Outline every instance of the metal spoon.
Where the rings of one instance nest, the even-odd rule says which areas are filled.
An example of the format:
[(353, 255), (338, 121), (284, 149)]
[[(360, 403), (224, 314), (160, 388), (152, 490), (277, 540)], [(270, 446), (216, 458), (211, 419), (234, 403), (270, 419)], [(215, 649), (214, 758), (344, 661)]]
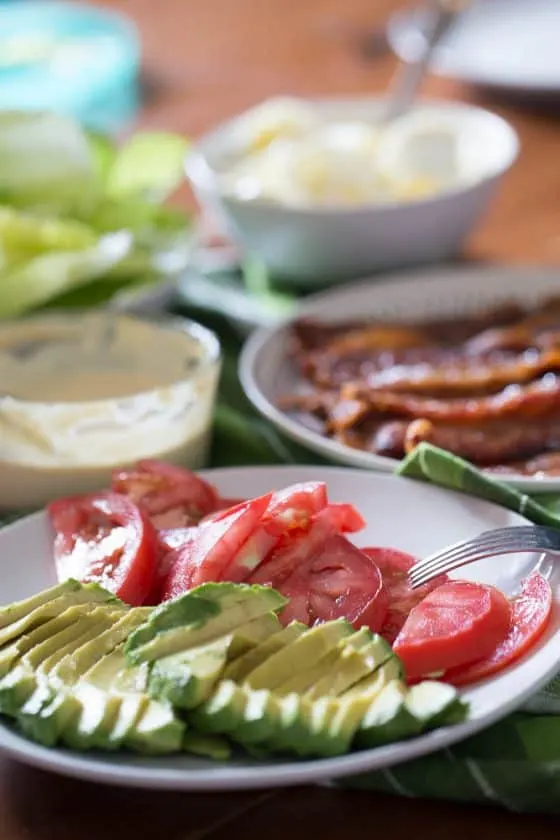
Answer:
[(469, 4), (471, 0), (436, 0), (432, 10), (432, 17), (427, 31), (419, 35), (409, 62), (400, 66), (391, 84), (390, 91), (384, 112), (381, 117), (380, 122), (385, 124), (403, 115), (411, 107), (426, 74), (430, 60), (435, 48), (440, 42), (458, 16)]

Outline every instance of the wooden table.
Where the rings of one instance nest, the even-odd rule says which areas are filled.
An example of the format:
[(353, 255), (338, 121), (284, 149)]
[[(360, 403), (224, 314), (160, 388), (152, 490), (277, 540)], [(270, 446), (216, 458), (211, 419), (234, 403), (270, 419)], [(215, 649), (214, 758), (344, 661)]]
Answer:
[[(357, 43), (366, 30), (382, 23), (389, 11), (399, 5), (392, 0), (190, 0), (122, 0), (106, 4), (124, 10), (138, 23), (144, 40), (149, 97), (139, 122), (146, 126), (172, 129), (196, 135), (219, 120), (272, 94), (348, 94), (381, 90), (395, 65), (388, 55), (365, 61)], [(0, 840), (171, 840), (243, 838), (247, 840), (279, 840), (315, 837), (328, 840), (389, 836), (395, 840), (407, 837), (461, 840), (492, 837), (498, 830), (513, 840), (557, 838), (557, 821), (546, 817), (510, 815), (501, 811), (318, 788), (210, 795), (160, 794), (104, 787), (50, 775), (0, 759)], [(494, 109), (511, 120), (521, 135), (522, 153), (483, 226), (474, 235), (468, 251), (470, 257), (519, 263), (532, 262), (557, 264), (560, 257), (560, 169), (557, 156), (560, 128), (551, 116), (536, 116), (512, 106), (496, 105)], [(474, 94), (446, 81), (432, 80), (426, 86), (426, 94), (474, 100)], [(179, 199), (191, 201), (186, 192)]]

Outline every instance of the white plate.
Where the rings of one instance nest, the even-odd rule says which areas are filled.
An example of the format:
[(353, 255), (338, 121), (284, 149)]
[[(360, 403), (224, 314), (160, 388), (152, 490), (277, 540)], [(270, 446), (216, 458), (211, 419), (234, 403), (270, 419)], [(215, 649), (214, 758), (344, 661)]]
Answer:
[[(504, 91), (538, 95), (550, 95), (560, 92), (560, 55), (558, 51), (557, 34), (560, 28), (560, 5), (557, 0), (478, 0), (459, 19), (434, 53), (431, 67), (436, 73), (480, 86), (500, 89)], [(391, 18), (387, 33), (390, 44), (398, 56), (408, 61), (414, 55), (426, 18), (426, 10), (421, 9), (411, 12), (399, 12)]]
[[(309, 297), (299, 309), (296, 317), (311, 317), (327, 322), (372, 318), (406, 322), (446, 317), (460, 317), (486, 306), (513, 300), (529, 306), (553, 294), (560, 294), (560, 271), (530, 268), (455, 268), (391, 276), (391, 280), (383, 283), (371, 279)], [(286, 354), (289, 320), (271, 328), (263, 328), (255, 332), (244, 346), (239, 362), (239, 374), (244, 390), (258, 411), (289, 437), (334, 462), (362, 468), (393, 472), (398, 464), (397, 460), (351, 448), (323, 436), (312, 418), (286, 414), (276, 407), (277, 397), (304, 387)], [(541, 479), (513, 475), (500, 477), (502, 481), (523, 491), (536, 493), (560, 489), (560, 477)]]
[[(189, 756), (162, 758), (133, 757), (123, 754), (80, 754), (65, 750), (44, 748), (20, 736), (5, 723), (0, 723), (0, 749), (25, 762), (57, 772), (106, 783), (151, 788), (207, 790), (254, 788), (310, 783), (380, 769), (436, 750), (462, 739), (510, 713), (547, 682), (558, 670), (560, 645), (560, 611), (556, 610), (543, 640), (518, 664), (464, 693), (471, 706), (471, 718), (461, 725), (439, 730), (408, 741), (332, 759), (308, 761), (274, 761), (236, 760), (222, 764)], [(217, 470), (207, 474), (225, 496), (253, 496), (303, 480), (325, 480), (332, 500), (355, 503), (369, 524), (355, 540), (358, 545), (391, 545), (421, 556), (486, 528), (522, 524), (522, 517), (493, 505), (410, 480), (339, 468), (266, 467)], [(6, 603), (31, 595), (53, 583), (52, 536), (46, 517), (39, 513), (0, 531), (0, 571), (2, 582), (2, 601)], [(552, 582), (556, 601), (560, 603), (560, 565), (534, 555), (518, 555), (481, 562), (468, 568), (462, 576), (494, 583), (509, 593), (537, 564)]]

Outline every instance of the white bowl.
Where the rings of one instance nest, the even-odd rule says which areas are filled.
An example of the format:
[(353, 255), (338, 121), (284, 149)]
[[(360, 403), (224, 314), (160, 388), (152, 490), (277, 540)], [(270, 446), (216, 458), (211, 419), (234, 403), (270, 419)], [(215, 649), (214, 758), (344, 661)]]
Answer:
[[(446, 260), (454, 256), (487, 207), (500, 180), (516, 159), (519, 144), (517, 134), (508, 123), (493, 113), (474, 106), (440, 101), (418, 102), (415, 110), (426, 110), (460, 122), (480, 149), (481, 177), (474, 182), (422, 200), (367, 205), (354, 208), (296, 208), (259, 198), (249, 202), (221, 192), (215, 176), (231, 156), (235, 130), (245, 113), (220, 125), (197, 142), (186, 160), (186, 173), (199, 201), (235, 240), (259, 256), (274, 275), (309, 285), (319, 285), (388, 268)], [(314, 100), (310, 104), (327, 120), (356, 120), (374, 122), (383, 103), (380, 98)]]

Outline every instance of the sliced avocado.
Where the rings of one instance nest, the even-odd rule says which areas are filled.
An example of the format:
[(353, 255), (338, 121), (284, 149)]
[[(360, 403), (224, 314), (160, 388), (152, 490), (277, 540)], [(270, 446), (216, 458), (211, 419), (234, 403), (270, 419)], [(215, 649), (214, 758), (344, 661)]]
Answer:
[(146, 623), (130, 636), (125, 649), (130, 662), (134, 664), (144, 661), (153, 661), (174, 653), (204, 644), (228, 633), (240, 626), (264, 614), (277, 611), (286, 604), (286, 599), (274, 590), (268, 587), (243, 584), (215, 583), (201, 586), (174, 600), (164, 603), (155, 609)]
[(114, 727), (120, 708), (122, 698), (117, 694), (111, 692), (111, 687), (114, 680), (126, 664), (122, 644), (108, 655), (101, 658), (74, 686), (73, 695), (80, 701), (80, 713), (73, 723), (62, 732), (62, 740), (68, 746), (79, 749), (103, 748)]
[(242, 686), (246, 699), (241, 721), (230, 733), (232, 740), (245, 746), (267, 742), (274, 736), (278, 728), (278, 723), (280, 719), (281, 708), (280, 704), (281, 698), (264, 689), (258, 690), (252, 690)]
[(237, 628), (233, 635), (231, 644), (228, 650), (228, 661), (234, 660), (242, 656), (264, 642), (269, 638), (282, 630), (282, 627), (276, 614), (272, 612), (264, 614), (253, 620)]
[(406, 685), (400, 680), (394, 680), (384, 687), (368, 708), (363, 717), (360, 725), (356, 732), (355, 742), (358, 747), (372, 747), (407, 738), (419, 733), (421, 728), (419, 723), (406, 708), (405, 701), (407, 694)]
[(206, 645), (168, 656), (153, 663), (149, 681), (149, 692), (152, 697), (170, 702), (177, 707), (187, 709), (193, 708), (205, 701), (210, 696), (224, 669), (227, 658), (227, 653), (232, 636), (225, 636)]
[(426, 680), (409, 688), (404, 702), (407, 710), (419, 724), (422, 732), (439, 726), (460, 722), (468, 715), (468, 704), (460, 698), (455, 688), (449, 684), (430, 680)]
[(56, 602), (60, 603), (59, 598), (78, 593), (83, 600), (78, 602), (111, 602), (120, 603), (117, 598), (97, 584), (83, 584), (73, 579), (69, 579), (28, 598), (11, 604), (0, 609), (0, 628), (18, 622), (35, 611), (39, 608)]
[[(0, 710), (9, 715), (20, 715), (23, 711), (22, 707), (32, 703), (25, 713), (33, 713), (52, 696), (53, 690), (45, 679), (45, 675), (60, 658), (76, 649), (82, 643), (109, 626), (105, 610), (93, 610), (88, 614), (82, 613), (81, 608), (72, 608), (66, 612), (78, 618), (69, 624), (61, 617), (53, 619), (20, 638), (10, 646), (26, 650), (18, 663), (0, 682)], [(47, 630), (50, 634), (45, 638)]]
[[(22, 658), (20, 667), (27, 673), (33, 673), (35, 681), (35, 689), (26, 699), (17, 712), (18, 727), (31, 738), (47, 745), (53, 745), (57, 741), (63, 725), (67, 720), (71, 720), (74, 712), (79, 713), (79, 704), (76, 698), (70, 697), (71, 681), (67, 684), (60, 679), (60, 671), (72, 658), (74, 653), (93, 641), (115, 621), (115, 612), (103, 609), (92, 611), (85, 632), (81, 621), (81, 631), (72, 639), (53, 652), (48, 640), (42, 645), (37, 646)], [(67, 704), (69, 710), (65, 709), (63, 701)]]
[(145, 608), (136, 608), (124, 613), (107, 611), (106, 617), (111, 626), (95, 633), (94, 638), (90, 638), (71, 653), (63, 657), (49, 674), (46, 687), (52, 696), (52, 701), (46, 701), (38, 710), (36, 703), (29, 703), (24, 706), (18, 716), (18, 723), (25, 732), (41, 743), (51, 745), (56, 743), (63, 731), (70, 730), (76, 723), (82, 708), (80, 700), (73, 691), (73, 687), (80, 678), (105, 655), (109, 653), (127, 638), (131, 630), (145, 619), (146, 613)]
[(116, 692), (124, 694), (133, 693), (147, 693), (150, 668), (149, 663), (143, 663), (138, 666), (129, 666), (127, 663), (117, 674), (112, 683), (111, 689)]
[[(70, 628), (70, 635), (74, 635), (76, 622), (80, 621), (93, 609), (93, 605), (81, 605), (67, 610), (60, 615), (50, 619), (19, 637), (3, 647), (0, 651), (0, 676), (4, 676), (21, 656), (43, 642), (47, 642), (53, 639), (58, 639), (59, 632)], [(55, 647), (59, 643), (55, 641)]]
[(285, 683), (295, 675), (312, 667), (317, 661), (337, 646), (343, 638), (350, 635), (354, 632), (351, 623), (340, 619), (313, 627), (301, 635), (297, 639), (269, 657), (245, 677), (245, 683), (254, 689), (264, 688), (272, 690)]
[(240, 682), (251, 672), (273, 655), (298, 638), (309, 628), (302, 623), (292, 622), (288, 626), (276, 633), (254, 648), (227, 665), (223, 675), (225, 679)]
[(105, 744), (105, 748), (110, 750), (120, 748), (126, 741), (130, 733), (136, 725), (147, 708), (150, 700), (147, 694), (137, 693), (119, 695), (121, 700), (116, 718), (112, 729), (107, 735), (107, 740)]
[(160, 754), (167, 754), (180, 751), (182, 747), (186, 728), (184, 722), (177, 717), (171, 705), (155, 700), (149, 699), (136, 722), (128, 731), (123, 741), (123, 745), (138, 752), (155, 755)]
[(177, 707), (187, 709), (193, 708), (208, 699), (221, 676), (228, 660), (239, 651), (246, 652), (249, 645), (264, 639), (281, 626), (273, 613), (262, 616), (224, 636), (218, 638), (209, 643), (168, 656), (153, 663), (149, 683), (149, 691), (152, 697), (167, 700)]
[(330, 709), (337, 702), (332, 698), (323, 698), (315, 701), (311, 701), (300, 695), (293, 693), (279, 699), (280, 709), (280, 715), (276, 723), (276, 731), (273, 737), (266, 744), (268, 748), (275, 752), (294, 752), (301, 756), (317, 754), (314, 745), (318, 733), (323, 726), (323, 719), (327, 716)]
[(357, 685), (362, 685), (362, 691), (358, 690), (356, 686), (350, 691), (338, 698), (338, 702), (333, 714), (325, 723), (318, 750), (320, 755), (338, 755), (346, 753), (350, 748), (356, 732), (362, 721), (363, 717), (373, 702), (387, 685), (396, 680), (400, 680), (401, 668), (400, 663), (395, 656), (391, 656), (388, 661), (379, 667), (372, 676)]
[(371, 672), (376, 666), (370, 663), (371, 656), (366, 653), (368, 646), (370, 651), (374, 650), (372, 643), (373, 635), (369, 628), (363, 627), (358, 631), (340, 641), (336, 648), (330, 651), (310, 668), (297, 674), (276, 689), (280, 694), (287, 694), (292, 692), (301, 693), (311, 698), (316, 698), (328, 695), (335, 695), (340, 693), (352, 684)]
[(229, 680), (222, 680), (218, 685), (215, 691), (209, 699), (190, 713), (189, 719), (194, 729), (204, 733), (211, 733), (226, 734), (233, 731), (243, 722), (247, 700), (247, 695), (243, 687)]
[(232, 748), (230, 743), (223, 737), (216, 735), (200, 735), (189, 730), (186, 730), (183, 740), (183, 750), (188, 753), (213, 759), (219, 761), (225, 761), (230, 759), (232, 755)]
[(88, 584), (59, 596), (53, 600), (43, 604), (31, 612), (25, 614), (20, 618), (0, 629), (0, 647), (17, 638), (29, 630), (54, 617), (58, 616), (70, 607), (80, 604), (93, 603), (109, 603), (113, 610), (118, 609), (124, 610), (128, 608), (99, 586)]

